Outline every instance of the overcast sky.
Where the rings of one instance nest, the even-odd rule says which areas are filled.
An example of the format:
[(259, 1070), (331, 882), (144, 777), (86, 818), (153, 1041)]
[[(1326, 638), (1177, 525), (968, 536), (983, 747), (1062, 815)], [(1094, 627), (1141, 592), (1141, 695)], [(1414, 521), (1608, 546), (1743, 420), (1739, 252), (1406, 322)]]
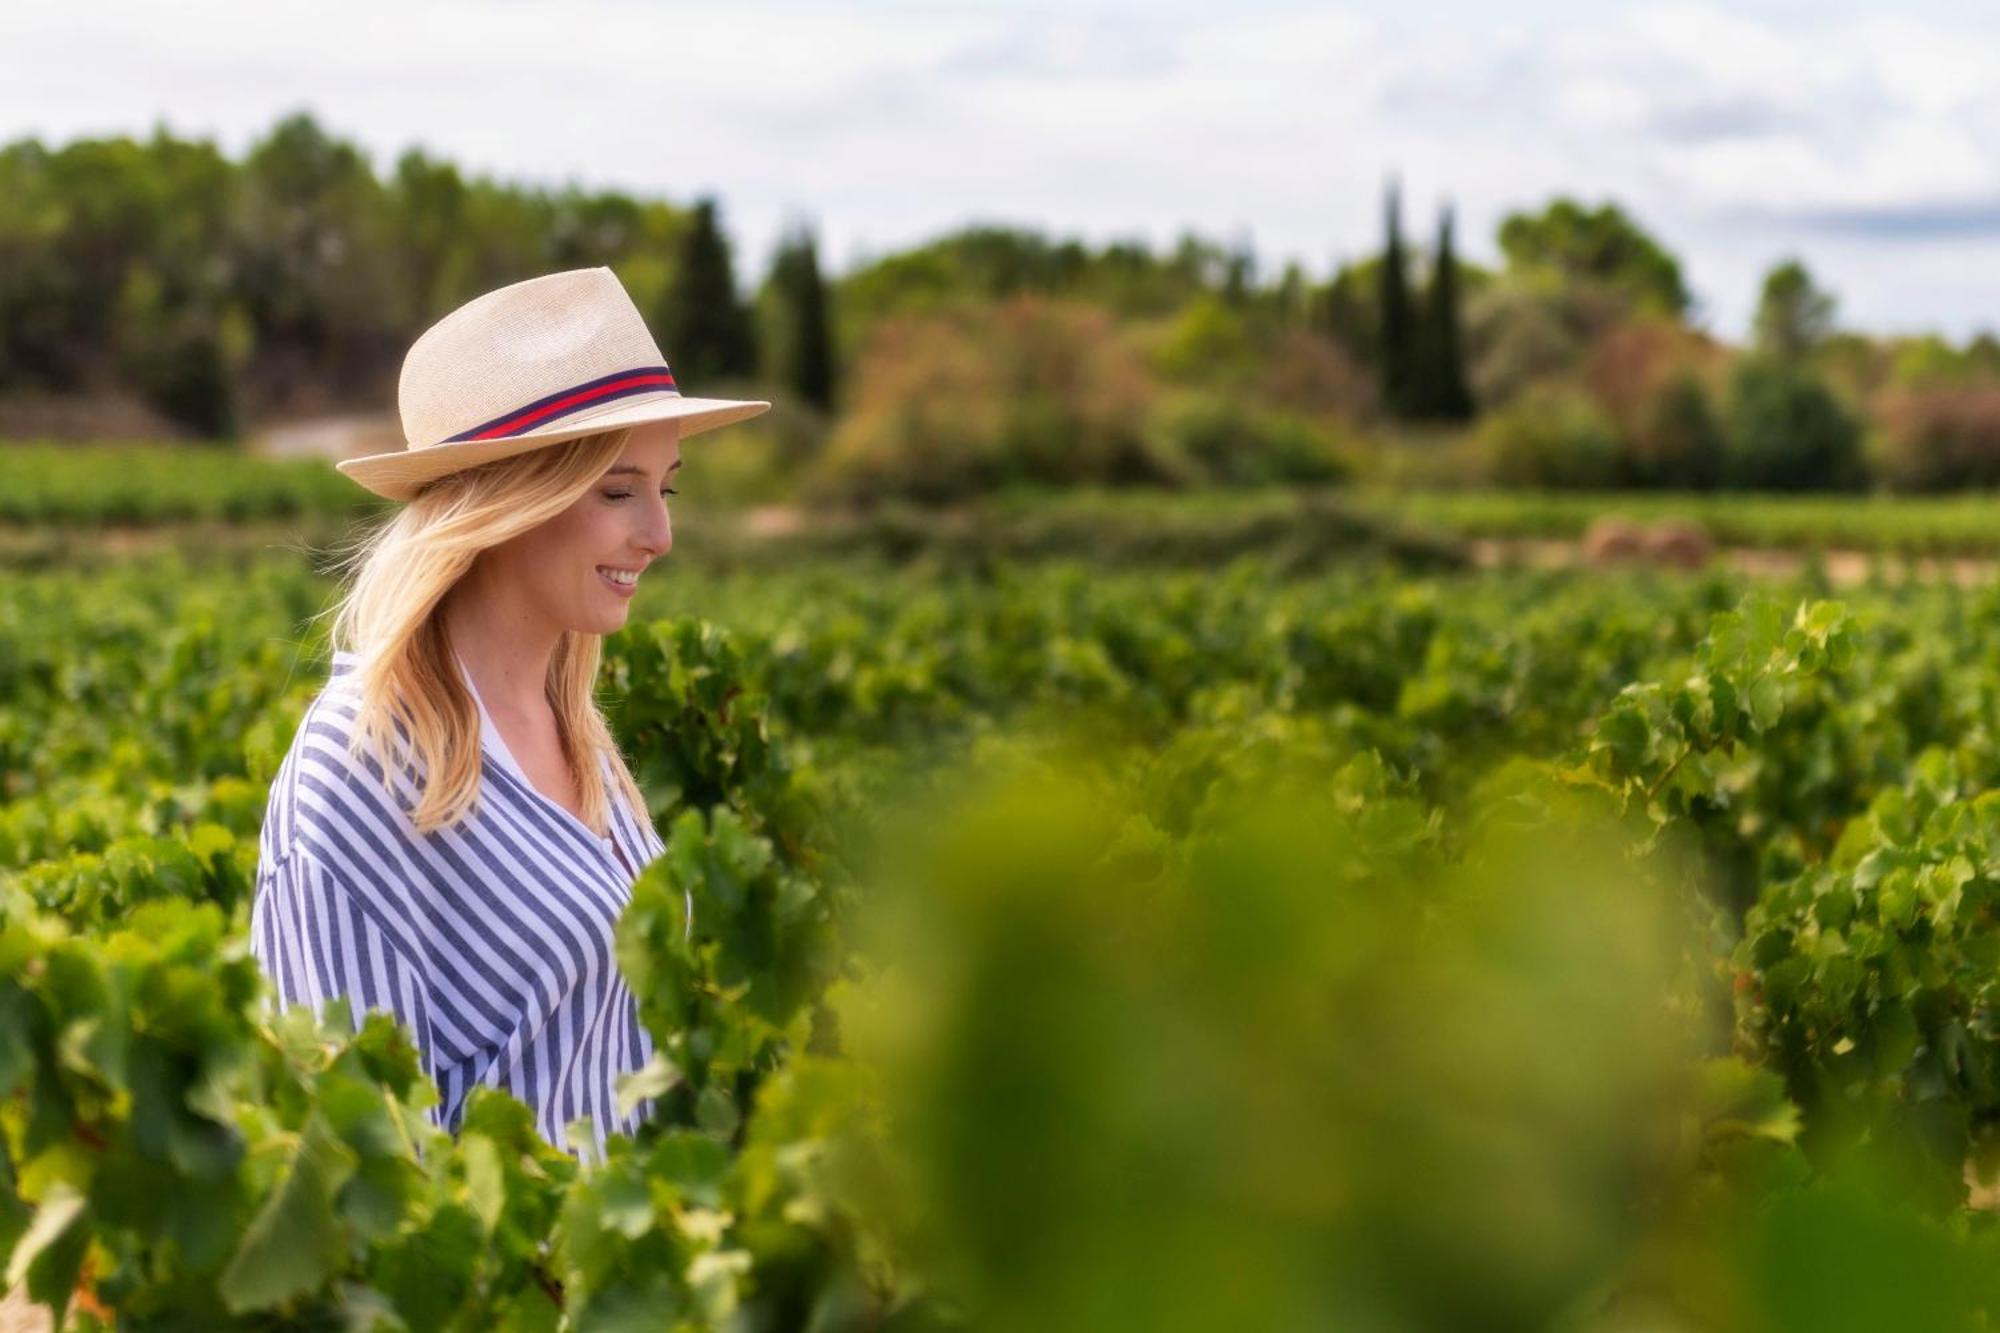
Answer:
[(0, 139), (148, 133), (157, 121), (183, 137), (211, 137), (232, 157), (294, 109), (364, 146), (384, 176), (402, 149), (418, 145), (477, 173), (549, 185), (613, 186), (681, 201), (716, 193), (746, 281), (761, 274), (787, 217), (813, 217), (833, 268), (973, 222), (1019, 223), (1096, 242), (1135, 237), (1165, 247), (1184, 229), (1252, 243), (1268, 275), (1295, 258), (1315, 277), (1379, 245), (1382, 184), (1392, 171), (1403, 179), (1405, 229), (1428, 246), (1440, 203), (1456, 203), (1461, 253), (1490, 262), (1499, 218), (1562, 194), (1619, 202), (1681, 258), (1703, 322), (1724, 337), (1741, 337), (1765, 269), (1795, 254), (1837, 295), (1842, 324), (1878, 332), (1936, 329), (1956, 338), (2000, 325), (2000, 5), (1948, 0), (1875, 7), (1837, 0), (1706, 3), (1230, 3), (814, 3), (750, 0), (696, 7), (627, 0), (351, 0), (313, 6), (237, 0), (0, 1)]

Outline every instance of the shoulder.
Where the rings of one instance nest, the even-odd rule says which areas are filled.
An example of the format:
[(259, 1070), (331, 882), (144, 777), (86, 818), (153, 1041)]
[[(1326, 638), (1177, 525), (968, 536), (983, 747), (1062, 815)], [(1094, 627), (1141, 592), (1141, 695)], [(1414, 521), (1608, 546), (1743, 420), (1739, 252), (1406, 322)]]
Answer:
[[(349, 742), (360, 728), (360, 716), (364, 701), (358, 670), (359, 659), (355, 653), (341, 651), (333, 654), (329, 675), (311, 704), (301, 726), (301, 734), (310, 739)], [(392, 719), (394, 733), (407, 740), (408, 733), (401, 719)]]
[(361, 807), (373, 810), (389, 799), (380, 763), (367, 747), (356, 745), (361, 700), (351, 668), (351, 655), (337, 653), (333, 672), (305, 709), (272, 794), (272, 804), (285, 806), (288, 821), (308, 830), (325, 820), (348, 823)]
[(322, 682), (317, 692), (310, 697), (301, 713), (271, 787), (271, 799), (274, 805), (292, 799), (304, 770), (315, 768), (343, 768), (347, 762), (348, 743), (356, 726), (358, 698), (349, 675), (336, 671)]
[(351, 674), (333, 674), (306, 706), (291, 746), (293, 758), (345, 769), (354, 762), (347, 754), (358, 725), (360, 697)]

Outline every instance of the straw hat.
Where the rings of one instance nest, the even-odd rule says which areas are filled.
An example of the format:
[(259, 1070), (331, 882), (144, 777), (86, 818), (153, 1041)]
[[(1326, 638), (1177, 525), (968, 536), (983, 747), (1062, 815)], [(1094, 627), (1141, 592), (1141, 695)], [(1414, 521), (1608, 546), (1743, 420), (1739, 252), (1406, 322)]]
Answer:
[(677, 419), (681, 438), (758, 415), (770, 407), (767, 401), (684, 397), (635, 304), (610, 267), (557, 272), (499, 288), (461, 306), (424, 331), (406, 354), (399, 383), (399, 406), (407, 448), (338, 462), (337, 469), (376, 494), (395, 500), (410, 500), (425, 483), (455, 471), (584, 435), (654, 421)]

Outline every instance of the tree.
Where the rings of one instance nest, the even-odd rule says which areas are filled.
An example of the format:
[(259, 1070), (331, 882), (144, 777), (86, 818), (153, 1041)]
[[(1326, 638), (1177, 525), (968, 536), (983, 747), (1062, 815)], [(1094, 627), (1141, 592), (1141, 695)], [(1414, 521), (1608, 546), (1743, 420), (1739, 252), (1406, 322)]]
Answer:
[(698, 384), (755, 374), (755, 340), (748, 310), (737, 293), (728, 243), (720, 228), (714, 199), (705, 197), (697, 202), (682, 238), (669, 308), (658, 322), (676, 379)]
[(1727, 440), (1701, 380), (1693, 370), (1684, 367), (1667, 378), (1644, 401), (1626, 441), (1626, 484), (1648, 488), (1710, 490), (1722, 482), (1727, 454)]
[(1410, 416), (1414, 405), (1413, 326), (1409, 288), (1400, 230), (1398, 186), (1392, 179), (1387, 189), (1385, 205), (1385, 242), (1378, 287), (1380, 369), (1383, 404), (1392, 416)]
[(1479, 443), (1492, 479), (1502, 485), (1554, 489), (1608, 489), (1620, 483), (1622, 470), (1620, 443), (1614, 424), (1588, 396), (1569, 388), (1543, 385), (1534, 387), (1508, 406), (1490, 414), (1479, 426)]
[(778, 332), (775, 377), (805, 401), (824, 411), (831, 408), (834, 394), (834, 360), (826, 288), (818, 265), (815, 236), (803, 223), (782, 243), (773, 264), (771, 282), (778, 309)]
[(1268, 294), (1267, 301), (1278, 322), (1287, 325), (1305, 324), (1309, 319), (1309, 282), (1301, 265), (1295, 260), (1288, 260), (1277, 283)]
[(1760, 352), (1786, 360), (1798, 360), (1810, 354), (1831, 333), (1835, 298), (1815, 285), (1808, 270), (1794, 257), (1774, 266), (1765, 277), (1754, 323), (1754, 343)]
[(1990, 377), (2000, 373), (2000, 342), (1991, 331), (1982, 330), (1968, 342), (1965, 351), (1967, 361), (1978, 373)]
[(1310, 297), (1311, 324), (1363, 365), (1378, 366), (1380, 358), (1380, 323), (1379, 316), (1380, 256), (1371, 256), (1365, 260), (1339, 265), (1331, 279), (1323, 286), (1315, 288)]
[(1452, 213), (1448, 205), (1441, 216), (1436, 255), (1415, 347), (1416, 416), (1463, 422), (1473, 415), (1473, 403), (1466, 381), (1457, 282), (1457, 266), (1452, 239)]
[(1225, 265), (1222, 294), (1225, 302), (1239, 308), (1246, 303), (1256, 282), (1256, 264), (1254, 252), (1247, 237), (1239, 237), (1230, 248)]
[(50, 154), (31, 141), (0, 151), (0, 384), (46, 388), (78, 395), (104, 391), (136, 397), (177, 428), (212, 437), (232, 436), (237, 428), (236, 377), (248, 345), (245, 321), (231, 306), (230, 220), (239, 173), (211, 143), (182, 143), (157, 127), (151, 139), (80, 140)]
[(379, 382), (381, 365), (407, 344), (407, 327), (414, 313), (392, 203), (362, 150), (321, 128), (308, 112), (298, 112), (283, 119), (266, 137), (252, 145), (244, 163), (234, 225), (238, 295), (257, 330), (269, 402), (323, 407)]
[(471, 193), (454, 163), (433, 160), (420, 149), (411, 148), (400, 155), (389, 184), (390, 200), (401, 247), (413, 309), (420, 317), (434, 311), (448, 311), (477, 293), (471, 268), (476, 234), (470, 210)]
[(1569, 198), (1558, 198), (1539, 214), (1515, 213), (1502, 220), (1498, 240), (1511, 272), (1524, 276), (1552, 276), (1562, 283), (1592, 283), (1616, 290), (1642, 309), (1676, 317), (1684, 315), (1691, 301), (1676, 260), (1613, 203), (1590, 209)]
[(1856, 489), (1865, 483), (1861, 427), (1816, 375), (1795, 363), (1759, 354), (1741, 358), (1732, 375), (1727, 416), (1728, 451), (1724, 468), (1726, 484), (1736, 488), (1790, 491)]

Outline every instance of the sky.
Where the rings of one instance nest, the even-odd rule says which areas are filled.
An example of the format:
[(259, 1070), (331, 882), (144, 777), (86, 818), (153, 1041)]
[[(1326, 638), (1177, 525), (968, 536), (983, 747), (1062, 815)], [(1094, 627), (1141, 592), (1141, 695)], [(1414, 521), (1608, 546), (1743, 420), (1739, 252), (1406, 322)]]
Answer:
[(1836, 296), (1839, 324), (1875, 333), (1939, 332), (1956, 340), (2000, 326), (2000, 5), (1951, 0), (1870, 6), (1845, 0), (1614, 4), (1556, 0), (1306, 3), (1068, 0), (1067, 4), (751, 1), (700, 6), (607, 0), (358, 0), (313, 5), (227, 0), (7, 0), (0, 4), (0, 141), (152, 133), (211, 139), (233, 158), (295, 110), (365, 149), (381, 175), (411, 146), (518, 184), (621, 189), (681, 203), (716, 196), (746, 285), (761, 275), (787, 222), (809, 218), (834, 271), (973, 223), (1021, 225), (1094, 243), (1136, 238), (1163, 250), (1185, 231), (1252, 247), (1267, 278), (1296, 261), (1315, 279), (1381, 246), (1383, 185), (1400, 179), (1406, 238), (1427, 247), (1448, 203), (1462, 257), (1494, 264), (1499, 220), (1562, 196), (1621, 205), (1681, 260), (1699, 323), (1725, 339), (1744, 337), (1764, 272), (1795, 256)]

